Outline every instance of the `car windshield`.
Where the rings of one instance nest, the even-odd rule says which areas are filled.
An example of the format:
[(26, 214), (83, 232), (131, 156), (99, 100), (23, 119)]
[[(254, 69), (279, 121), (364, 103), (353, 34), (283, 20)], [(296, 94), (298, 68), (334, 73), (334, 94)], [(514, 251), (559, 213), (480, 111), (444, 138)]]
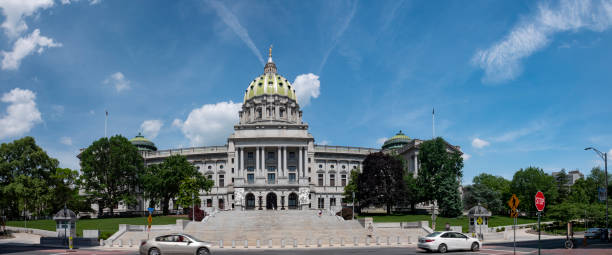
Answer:
[(438, 236), (443, 232), (434, 232), (430, 234), (425, 237), (434, 237)]
[(600, 230), (597, 228), (591, 228), (587, 230), (590, 232), (594, 232)]
[(195, 242), (202, 242), (202, 241), (198, 239), (191, 235), (186, 234), (182, 234), (185, 236), (191, 239)]

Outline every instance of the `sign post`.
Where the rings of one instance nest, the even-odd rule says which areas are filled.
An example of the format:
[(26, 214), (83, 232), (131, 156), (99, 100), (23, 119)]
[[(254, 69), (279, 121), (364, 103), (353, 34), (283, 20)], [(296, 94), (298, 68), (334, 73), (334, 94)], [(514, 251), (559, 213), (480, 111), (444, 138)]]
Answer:
[(511, 208), (510, 217), (513, 218), (513, 235), (514, 241), (513, 239), (514, 254), (516, 254), (516, 227), (517, 223), (518, 211), (517, 209), (520, 202), (518, 198), (514, 193), (508, 202), (509, 207)]
[(147, 231), (147, 241), (150, 237), (150, 232), (152, 220), (152, 215), (154, 211), (154, 208), (147, 208), (149, 213), (149, 215), (147, 219), (148, 224)]
[(538, 191), (535, 196), (535, 205), (538, 211), (538, 255), (542, 254), (541, 253), (541, 246), (540, 242), (541, 238), (541, 229), (540, 225), (541, 213), (543, 210), (545, 206), (545, 199), (544, 194), (540, 191)]

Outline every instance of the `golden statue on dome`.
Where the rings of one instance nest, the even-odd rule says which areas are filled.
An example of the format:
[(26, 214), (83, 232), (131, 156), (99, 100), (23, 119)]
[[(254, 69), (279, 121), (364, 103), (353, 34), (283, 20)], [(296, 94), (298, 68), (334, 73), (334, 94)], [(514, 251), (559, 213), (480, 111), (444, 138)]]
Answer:
[(269, 57), (272, 57), (272, 49), (273, 45), (270, 45), (269, 50)]

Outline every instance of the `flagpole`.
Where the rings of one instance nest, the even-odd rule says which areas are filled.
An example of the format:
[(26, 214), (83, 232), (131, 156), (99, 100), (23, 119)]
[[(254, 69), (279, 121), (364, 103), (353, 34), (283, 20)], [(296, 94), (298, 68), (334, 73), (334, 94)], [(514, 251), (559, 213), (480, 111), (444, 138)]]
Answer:
[(106, 109), (105, 114), (105, 126), (104, 128), (105, 138), (107, 138), (107, 124), (108, 116), (108, 112)]
[(432, 139), (435, 139), (435, 108), (432, 108)]

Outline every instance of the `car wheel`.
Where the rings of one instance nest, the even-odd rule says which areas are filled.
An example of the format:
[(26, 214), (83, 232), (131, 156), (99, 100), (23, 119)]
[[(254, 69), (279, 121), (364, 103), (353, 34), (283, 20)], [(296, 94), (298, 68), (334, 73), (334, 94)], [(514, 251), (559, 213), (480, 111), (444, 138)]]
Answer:
[(446, 253), (447, 251), (447, 246), (445, 244), (441, 244), (438, 249), (439, 252), (442, 253)]
[(479, 244), (476, 242), (474, 242), (471, 246), (471, 251), (475, 252), (479, 250)]
[(161, 251), (160, 253), (159, 249), (155, 248), (151, 248), (148, 253), (148, 255), (161, 255)]
[(210, 253), (208, 249), (204, 248), (199, 248), (201, 249), (198, 249), (197, 255), (209, 255)]

